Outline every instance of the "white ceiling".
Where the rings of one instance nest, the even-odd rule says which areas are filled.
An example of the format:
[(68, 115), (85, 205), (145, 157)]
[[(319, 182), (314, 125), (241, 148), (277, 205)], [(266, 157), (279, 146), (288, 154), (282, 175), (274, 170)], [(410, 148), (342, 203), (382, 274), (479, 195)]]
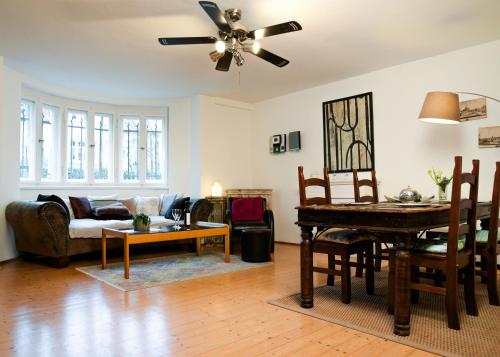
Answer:
[(250, 54), (245, 54), (246, 64), (239, 68), (233, 63), (228, 73), (216, 71), (208, 56), (214, 45), (160, 46), (156, 38), (161, 37), (217, 35), (216, 27), (195, 0), (0, 0), (0, 55), (4, 56), (8, 65), (38, 80), (98, 95), (150, 98), (180, 97), (201, 94), (220, 96), (250, 102), (258, 101), (394, 65), (494, 40), (500, 39), (500, 0), (494, 0), (284, 0), (216, 0), (222, 10), (233, 7), (241, 8), (243, 12), (241, 23), (252, 29), (292, 20), (298, 21), (303, 27), (302, 31), (261, 39), (262, 47), (290, 60), (290, 65), (280, 69)]

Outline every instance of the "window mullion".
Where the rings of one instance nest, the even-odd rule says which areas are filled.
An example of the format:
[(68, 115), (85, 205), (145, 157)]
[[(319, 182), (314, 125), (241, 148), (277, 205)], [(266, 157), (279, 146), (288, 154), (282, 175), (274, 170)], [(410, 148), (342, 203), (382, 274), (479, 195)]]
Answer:
[(88, 141), (87, 150), (87, 182), (91, 184), (95, 183), (94, 172), (95, 138), (95, 131), (94, 133), (95, 125), (95, 112), (88, 110), (87, 127), (87, 143)]
[(139, 156), (139, 181), (141, 185), (145, 185), (147, 164), (146, 163), (146, 149), (147, 145), (146, 140), (146, 120), (145, 116), (141, 114), (140, 117), (140, 142), (139, 149), (140, 147)]
[(34, 155), (35, 159), (34, 164), (34, 181), (37, 183), (41, 182), (42, 158), (42, 147), (43, 143), (42, 130), (42, 115), (43, 117), (42, 104), (39, 97), (35, 102), (35, 118), (34, 116), (35, 123), (34, 127), (35, 131), (34, 140), (35, 138), (34, 147), (35, 152)]

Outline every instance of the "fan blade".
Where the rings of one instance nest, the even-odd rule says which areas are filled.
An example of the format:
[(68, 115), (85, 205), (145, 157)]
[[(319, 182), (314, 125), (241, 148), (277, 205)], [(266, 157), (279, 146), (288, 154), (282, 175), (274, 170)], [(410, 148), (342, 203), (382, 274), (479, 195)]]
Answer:
[(214, 37), (210, 36), (208, 37), (180, 37), (160, 38), (158, 39), (161, 45), (178, 45), (201, 44), (209, 44), (214, 43), (218, 40)]
[(302, 30), (301, 26), (298, 22), (294, 21), (291, 21), (275, 25), (274, 25), (251, 31), (247, 35), (247, 37), (253, 39), (258, 39), (262, 38), (281, 34), (291, 32)]
[(246, 49), (243, 51), (248, 52), (265, 60), (279, 67), (283, 67), (290, 63), (289, 62), (289, 61), (279, 56), (264, 49), (260, 48), (258, 52), (256, 53), (254, 52), (250, 49)]
[(218, 61), (216, 66), (216, 70), (223, 71), (228, 71), (230, 67), (232, 58), (233, 58), (233, 54), (231, 52), (227, 51), (226, 51), (223, 56)]
[(218, 8), (217, 4), (209, 1), (199, 1), (200, 6), (201, 6), (212, 20), (217, 26), (220, 30), (226, 33), (230, 33), (232, 29), (224, 16), (223, 12)]

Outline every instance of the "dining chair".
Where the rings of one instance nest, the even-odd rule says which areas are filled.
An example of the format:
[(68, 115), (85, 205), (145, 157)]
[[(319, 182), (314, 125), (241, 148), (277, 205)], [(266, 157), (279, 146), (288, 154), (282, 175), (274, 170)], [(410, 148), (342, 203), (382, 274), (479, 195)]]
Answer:
[[(354, 190), (355, 202), (364, 202), (377, 203), (379, 202), (377, 182), (376, 174), (375, 170), (371, 170), (371, 179), (365, 179), (359, 180), (357, 170), (353, 170), (353, 178)], [(381, 264), (382, 260), (389, 260), (389, 249), (382, 249), (382, 241), (375, 236), (375, 251), (374, 255), (375, 263), (375, 271), (381, 271)], [(362, 186), (368, 186), (371, 190), (371, 195), (362, 195), (361, 190)], [(360, 272), (357, 268), (356, 276), (360, 276)]]
[[(361, 269), (365, 268), (366, 282), (366, 290), (369, 295), (374, 293), (373, 241), (371, 235), (362, 233), (354, 230), (323, 227), (317, 227), (317, 232), (313, 242), (313, 252), (327, 254), (328, 256), (328, 268), (313, 265), (313, 271), (328, 274), (327, 285), (334, 286), (334, 276), (341, 276), (341, 282), (342, 302), (348, 304), (351, 299), (351, 265)], [(299, 166), (298, 171), (300, 206), (315, 205), (323, 205), (331, 203), (331, 190), (327, 167), (323, 171), (323, 179), (319, 178), (314, 178), (304, 179), (303, 166)], [(307, 192), (308, 188), (322, 190), (323, 196), (308, 197)], [(350, 257), (354, 254), (365, 258), (355, 262), (350, 262)], [(336, 270), (336, 264), (340, 264), (340, 270)], [(339, 256), (341, 260), (336, 260), (335, 256)]]
[(500, 306), (497, 287), (497, 256), (500, 255), (500, 233), (499, 229), (500, 221), (499, 215), (500, 197), (500, 162), (496, 162), (496, 169), (494, 177), (491, 212), (488, 226), (482, 228), (488, 228), (476, 232), (476, 255), (481, 257), (480, 269), (477, 274), (481, 275), (482, 282), (486, 282), (487, 285), (489, 304)]
[[(464, 274), (464, 295), (467, 315), (478, 316), (478, 311), (475, 298), (474, 272), (475, 266), (476, 215), (479, 174), (479, 160), (473, 160), (472, 173), (462, 173), (462, 157), (456, 156), (453, 177), (452, 193), (449, 217), (449, 226), (448, 233), (443, 235), (438, 239), (430, 241), (422, 239), (417, 240), (415, 246), (410, 252), (411, 276), (411, 302), (418, 303), (418, 291), (430, 292), (445, 296), (448, 324), (449, 328), (459, 330), (460, 326), (457, 307), (458, 303), (458, 280), (459, 272)], [(446, 275), (446, 281), (443, 287), (421, 283), (419, 271), (420, 267), (444, 271)], [(394, 293), (394, 258), (391, 250), (389, 282), (389, 311), (394, 311), (394, 301), (391, 297)], [(469, 184), (469, 198), (461, 197), (462, 184)], [(466, 223), (460, 224), (464, 211), (466, 211)]]

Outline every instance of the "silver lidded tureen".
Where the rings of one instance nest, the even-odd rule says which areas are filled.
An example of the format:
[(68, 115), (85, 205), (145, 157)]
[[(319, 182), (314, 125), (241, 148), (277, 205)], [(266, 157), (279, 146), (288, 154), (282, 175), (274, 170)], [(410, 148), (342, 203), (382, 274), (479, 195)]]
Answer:
[(420, 202), (422, 197), (417, 191), (409, 186), (408, 187), (400, 191), (399, 196), (400, 201), (403, 202)]

